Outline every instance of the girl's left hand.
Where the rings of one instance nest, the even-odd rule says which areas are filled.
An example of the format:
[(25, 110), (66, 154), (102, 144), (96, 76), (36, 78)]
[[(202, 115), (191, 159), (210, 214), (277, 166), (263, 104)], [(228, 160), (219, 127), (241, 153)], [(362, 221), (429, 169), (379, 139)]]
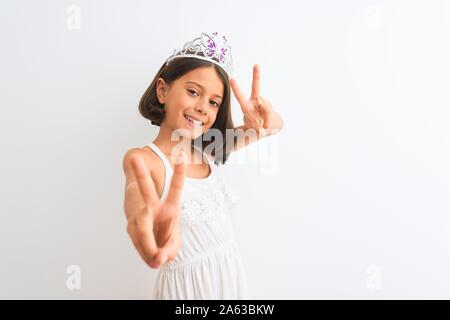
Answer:
[(256, 131), (264, 136), (269, 135), (271, 127), (273, 115), (272, 103), (264, 98), (260, 96), (260, 69), (259, 65), (254, 65), (253, 70), (252, 92), (251, 93), (250, 99), (247, 100), (238, 85), (234, 78), (230, 79), (230, 85), (239, 104), (240, 104), (244, 117), (244, 129), (255, 129)]

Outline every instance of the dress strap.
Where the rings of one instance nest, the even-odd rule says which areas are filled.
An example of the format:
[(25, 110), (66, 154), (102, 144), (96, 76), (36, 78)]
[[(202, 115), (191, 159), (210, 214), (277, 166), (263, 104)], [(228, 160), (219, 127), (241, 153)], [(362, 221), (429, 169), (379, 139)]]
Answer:
[(171, 178), (173, 174), (173, 170), (169, 161), (165, 154), (152, 142), (147, 145), (159, 156), (159, 157), (163, 162), (165, 170), (165, 175), (163, 191), (161, 196), (161, 200), (164, 200), (167, 196), (169, 190), (170, 182)]

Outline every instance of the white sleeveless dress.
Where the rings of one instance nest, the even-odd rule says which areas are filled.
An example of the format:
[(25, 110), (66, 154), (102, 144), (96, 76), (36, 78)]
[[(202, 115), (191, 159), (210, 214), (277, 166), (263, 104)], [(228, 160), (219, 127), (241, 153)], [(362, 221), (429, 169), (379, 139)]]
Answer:
[[(167, 262), (158, 270), (153, 295), (153, 299), (193, 299), (248, 299), (247, 282), (238, 247), (235, 241), (230, 213), (231, 207), (237, 203), (238, 197), (224, 181), (219, 171), (209, 157), (205, 156), (212, 171), (208, 177), (201, 179), (185, 177), (181, 200), (180, 225), (182, 240), (182, 246), (174, 260)], [(165, 169), (165, 180), (161, 200), (166, 199), (173, 171), (171, 164), (165, 155), (153, 142), (147, 145), (162, 159)]]

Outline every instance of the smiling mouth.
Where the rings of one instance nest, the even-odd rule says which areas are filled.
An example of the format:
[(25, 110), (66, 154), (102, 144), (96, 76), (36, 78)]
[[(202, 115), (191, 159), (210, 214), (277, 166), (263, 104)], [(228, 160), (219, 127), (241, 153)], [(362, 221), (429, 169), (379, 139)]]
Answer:
[(184, 118), (195, 127), (199, 127), (203, 126), (204, 123), (200, 121), (194, 119), (185, 114), (184, 113)]

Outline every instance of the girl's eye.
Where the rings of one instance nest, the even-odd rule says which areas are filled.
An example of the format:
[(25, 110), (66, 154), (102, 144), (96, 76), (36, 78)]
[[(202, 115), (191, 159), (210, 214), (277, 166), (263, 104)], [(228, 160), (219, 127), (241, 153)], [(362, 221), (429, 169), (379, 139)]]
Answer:
[[(213, 105), (217, 107), (220, 105), (215, 101), (213, 100), (209, 101), (212, 102)], [(190, 92), (192, 94), (198, 94), (196, 91), (192, 90), (188, 90), (188, 92)]]
[(197, 94), (197, 92), (193, 90), (188, 90), (188, 92)]

